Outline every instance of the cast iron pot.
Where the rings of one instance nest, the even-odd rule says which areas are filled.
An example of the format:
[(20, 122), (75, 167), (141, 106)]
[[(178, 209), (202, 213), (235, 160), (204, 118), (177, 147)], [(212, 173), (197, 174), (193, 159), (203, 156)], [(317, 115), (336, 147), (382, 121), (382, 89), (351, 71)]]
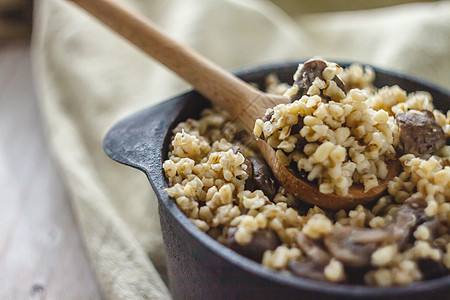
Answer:
[[(198, 118), (201, 110), (210, 105), (208, 101), (194, 90), (138, 112), (116, 124), (107, 134), (104, 141), (104, 149), (111, 158), (119, 162), (141, 170), (146, 174), (158, 198), (160, 219), (167, 256), (167, 264), (170, 283), (170, 290), (174, 299), (354, 299), (415, 299), (448, 298), (450, 290), (450, 276), (415, 283), (409, 286), (389, 288), (381, 288), (341, 285), (310, 280), (270, 270), (220, 244), (197, 228), (178, 208), (174, 200), (170, 198), (164, 190), (168, 186), (164, 176), (162, 164), (166, 157), (172, 129), (176, 124), (188, 118)], [(446, 112), (450, 103), (450, 92), (441, 88), (405, 75), (374, 68), (376, 72), (376, 87), (397, 84), (408, 92), (424, 90), (432, 94), (436, 108)], [(275, 72), (283, 82), (292, 83), (292, 76), (298, 67), (298, 61), (280, 64), (261, 66), (240, 71), (235, 74), (249, 82), (255, 82), (264, 88), (264, 78), (270, 73)]]

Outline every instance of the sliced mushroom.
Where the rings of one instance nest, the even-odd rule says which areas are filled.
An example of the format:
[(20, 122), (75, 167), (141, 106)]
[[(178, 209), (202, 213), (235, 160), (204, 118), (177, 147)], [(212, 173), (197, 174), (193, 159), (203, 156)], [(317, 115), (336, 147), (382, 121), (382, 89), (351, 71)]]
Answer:
[[(292, 97), (292, 101), (300, 99), (303, 95), (307, 94), (307, 92), (312, 85), (312, 84), (317, 77), (323, 80), (323, 76), (322, 74), (326, 67), (327, 67), (327, 63), (325, 61), (318, 59), (311, 59), (304, 63), (299, 75), (295, 83), (298, 87), (298, 92)], [(344, 84), (336, 75), (333, 80), (341, 90), (342, 89), (345, 93), (346, 91)]]
[(445, 133), (442, 128), (436, 121), (432, 112), (425, 110), (421, 112), (416, 111), (397, 115), (396, 118), (400, 132), (400, 149), (404, 154), (409, 153), (417, 155), (431, 154), (435, 152), (445, 145), (446, 141)]
[(319, 246), (317, 242), (307, 237), (304, 233), (300, 232), (299, 232), (296, 237), (296, 242), (299, 247), (303, 252), (306, 255), (313, 261), (322, 265), (324, 265), (328, 264), (331, 259), (331, 257), (329, 253), (324, 250), (321, 246)]
[[(368, 265), (372, 254), (377, 248), (377, 243), (375, 242), (365, 243), (365, 244), (358, 242), (357, 235), (361, 236), (370, 234), (372, 230), (366, 230), (355, 228), (351, 226), (345, 226), (333, 230), (331, 234), (324, 239), (324, 242), (327, 248), (334, 257), (346, 265), (354, 267), (360, 267)], [(375, 239), (376, 240), (381, 236), (377, 235)], [(369, 240), (366, 236), (364, 240), (368, 241)]]
[(404, 201), (404, 202), (400, 208), (395, 214), (393, 220), (393, 224), (386, 226), (385, 230), (390, 230), (392, 233), (395, 241), (396, 241), (400, 248), (407, 242), (410, 237), (412, 233), (414, 228), (418, 225), (429, 219), (425, 214), (424, 210), (427, 204), (423, 199), (419, 197), (413, 196)]
[(266, 163), (262, 158), (256, 157), (251, 157), (247, 160), (249, 160), (252, 166), (252, 180), (256, 188), (262, 190), (269, 199), (273, 199), (277, 192), (277, 188), (270, 169)]
[(372, 254), (381, 242), (396, 242), (400, 248), (406, 244), (412, 233), (414, 228), (425, 221), (431, 221), (425, 214), (424, 209), (427, 204), (423, 199), (414, 196), (407, 199), (394, 215), (393, 223), (378, 229), (358, 228), (351, 226), (345, 226), (334, 229), (324, 240), (325, 245), (332, 255), (346, 265), (354, 267), (362, 267), (368, 265)]
[[(273, 199), (277, 192), (277, 187), (272, 175), (272, 173), (269, 167), (265, 161), (261, 158), (257, 157), (251, 157), (249, 158), (245, 158), (244, 163), (247, 167), (245, 171), (248, 176), (245, 187), (248, 190), (253, 191), (257, 189), (262, 190), (269, 199)], [(234, 146), (231, 148), (235, 154), (242, 153), (238, 146)]]
[(235, 239), (236, 228), (229, 228), (227, 235), (227, 246), (242, 255), (258, 262), (261, 262), (263, 254), (267, 250), (273, 250), (281, 245), (281, 241), (278, 235), (274, 230), (268, 229), (260, 230), (254, 233), (252, 238), (250, 242), (244, 245), (238, 244)]
[(433, 238), (439, 225), (439, 220), (437, 216), (434, 216), (433, 218), (427, 221), (420, 225), (428, 229), (429, 232), (432, 237), (431, 238), (431, 239), (435, 239)]
[(309, 238), (303, 233), (299, 232), (296, 237), (296, 242), (297, 244), (304, 254), (302, 258), (298, 260), (291, 260), (288, 264), (288, 268), (294, 275), (308, 278), (318, 280), (325, 280), (324, 271), (325, 266), (329, 263), (331, 259), (331, 255), (324, 250), (317, 242)]
[(324, 274), (324, 270), (325, 266), (314, 261), (310, 257), (304, 258), (300, 261), (301, 260), (291, 260), (288, 262), (287, 269), (297, 276), (311, 279), (324, 281), (326, 279)]

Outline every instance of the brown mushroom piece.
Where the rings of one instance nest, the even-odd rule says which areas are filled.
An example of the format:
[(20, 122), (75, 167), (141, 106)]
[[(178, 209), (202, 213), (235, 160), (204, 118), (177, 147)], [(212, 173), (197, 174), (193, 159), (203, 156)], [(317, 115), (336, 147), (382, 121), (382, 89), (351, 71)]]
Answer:
[[(253, 191), (257, 189), (262, 190), (269, 199), (273, 199), (277, 192), (277, 188), (270, 169), (264, 159), (257, 157), (251, 157), (249, 158), (245, 158), (244, 163), (247, 167), (245, 171), (248, 176), (245, 187), (248, 191), (249, 190)], [(234, 154), (242, 153), (238, 146), (234, 146), (231, 148)]]
[(236, 228), (231, 228), (228, 230), (226, 243), (228, 247), (242, 255), (258, 262), (261, 262), (263, 254), (267, 250), (273, 250), (281, 245), (281, 241), (277, 233), (270, 229), (266, 229), (260, 230), (254, 233), (250, 242), (246, 244), (242, 245), (237, 243), (235, 239)]
[[(429, 231), (431, 235), (434, 235), (439, 223), (437, 216), (430, 218), (425, 215), (424, 209), (426, 208), (427, 204), (424, 200), (418, 197), (409, 197), (404, 203), (395, 216), (394, 219), (393, 229), (398, 235), (400, 232), (400, 238), (397, 242), (401, 248), (406, 243), (414, 229), (419, 225), (426, 227)], [(418, 265), (424, 279), (437, 278), (449, 273), (449, 270), (444, 266), (442, 262), (435, 261), (431, 259), (426, 258), (418, 260)]]
[(381, 242), (396, 242), (400, 248), (403, 247), (410, 237), (415, 227), (425, 221), (432, 221), (425, 215), (424, 210), (426, 203), (423, 199), (414, 196), (407, 199), (398, 210), (393, 217), (393, 223), (378, 229), (357, 228), (352, 226), (346, 226), (335, 228), (324, 240), (325, 245), (332, 255), (346, 265), (353, 267), (361, 267), (369, 265), (371, 256)]
[(426, 201), (421, 198), (416, 196), (412, 196), (405, 200), (401, 207), (395, 214), (393, 218), (393, 223), (385, 227), (385, 229), (391, 231), (393, 239), (397, 242), (400, 248), (407, 242), (414, 228), (418, 225), (426, 221), (431, 220), (425, 214), (424, 210), (427, 205)]
[(248, 177), (245, 183), (245, 189), (251, 191), (257, 190), (256, 185), (253, 179), (253, 170), (252, 163), (246, 158), (245, 157), (244, 163), (246, 166), (247, 167), (245, 171), (247, 173)]
[(442, 128), (436, 121), (432, 112), (424, 110), (420, 112), (418, 111), (404, 113), (396, 116), (396, 120), (399, 127), (400, 135), (400, 149), (404, 154), (411, 153), (417, 155), (431, 154), (435, 152), (445, 145), (446, 141), (445, 133)]
[[(299, 99), (306, 94), (309, 89), (314, 81), (317, 77), (323, 80), (323, 76), (322, 74), (326, 67), (327, 67), (327, 63), (325, 61), (318, 59), (311, 59), (304, 63), (302, 68), (299, 72), (298, 79), (294, 82), (298, 87), (298, 91), (295, 95), (291, 97), (292, 102)], [(344, 84), (336, 75), (333, 80), (341, 90), (342, 89), (345, 93), (346, 91)]]
[(296, 276), (304, 277), (317, 280), (325, 280), (324, 271), (325, 266), (329, 263), (331, 259), (331, 255), (324, 250), (317, 242), (309, 238), (301, 232), (299, 232), (296, 237), (296, 242), (299, 247), (304, 255), (305, 256), (298, 260), (296, 259), (289, 261), (287, 268)]
[(437, 216), (436, 216), (420, 225), (423, 226), (424, 226), (429, 232), (432, 237), (431, 239), (434, 240), (434, 237), (437, 229), (439, 225), (439, 220)]
[(251, 179), (256, 189), (261, 189), (269, 199), (273, 199), (277, 192), (276, 182), (273, 178), (272, 173), (269, 167), (263, 158), (255, 157), (248, 158), (251, 164), (252, 174)]
[(324, 273), (325, 266), (318, 263), (308, 257), (301, 260), (302, 261), (293, 259), (288, 262), (287, 269), (293, 274), (300, 277), (324, 281), (326, 280)]
[(320, 264), (324, 265), (328, 264), (331, 259), (331, 255), (327, 252), (315, 241), (307, 237), (304, 233), (300, 232), (296, 234), (296, 242), (297, 244), (304, 254), (311, 258), (314, 261)]
[[(364, 239), (370, 238), (366, 235), (374, 234), (373, 230), (362, 229), (349, 226), (334, 229), (331, 234), (324, 239), (324, 242), (327, 248), (333, 256), (344, 264), (353, 267), (362, 267), (368, 265), (372, 254), (377, 248), (377, 242), (364, 243), (358, 242), (358, 236), (364, 236)], [(380, 235), (376, 233), (375, 241), (378, 241)]]

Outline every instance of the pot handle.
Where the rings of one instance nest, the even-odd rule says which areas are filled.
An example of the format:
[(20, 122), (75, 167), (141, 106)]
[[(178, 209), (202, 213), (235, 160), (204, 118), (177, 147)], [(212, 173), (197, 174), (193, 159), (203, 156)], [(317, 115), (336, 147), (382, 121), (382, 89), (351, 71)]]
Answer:
[(161, 168), (162, 156), (162, 149), (166, 135), (170, 126), (178, 116), (183, 105), (181, 97), (177, 97), (170, 100), (163, 102), (140, 111), (116, 123), (107, 133), (104, 139), (103, 144), (104, 151), (109, 157), (118, 162), (141, 170), (148, 174), (153, 170)]

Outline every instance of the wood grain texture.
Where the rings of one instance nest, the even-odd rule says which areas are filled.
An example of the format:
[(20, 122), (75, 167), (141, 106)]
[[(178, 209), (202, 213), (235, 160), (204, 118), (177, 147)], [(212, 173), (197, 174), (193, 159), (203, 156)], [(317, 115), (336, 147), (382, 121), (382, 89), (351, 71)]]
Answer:
[(264, 116), (266, 109), (290, 101), (285, 97), (266, 94), (246, 83), (195, 51), (179, 43), (167, 35), (155, 24), (144, 16), (114, 1), (108, 0), (71, 0), (85, 10), (143, 51), (167, 67), (193, 86), (201, 94), (217, 105), (224, 108), (233, 116), (237, 117), (250, 133), (253, 132), (255, 120)]
[(28, 42), (17, 42), (0, 46), (0, 263), (0, 299), (97, 299), (101, 298), (96, 282), (78, 232), (65, 189), (49, 153), (45, 141), (32, 86), (30, 54)]

